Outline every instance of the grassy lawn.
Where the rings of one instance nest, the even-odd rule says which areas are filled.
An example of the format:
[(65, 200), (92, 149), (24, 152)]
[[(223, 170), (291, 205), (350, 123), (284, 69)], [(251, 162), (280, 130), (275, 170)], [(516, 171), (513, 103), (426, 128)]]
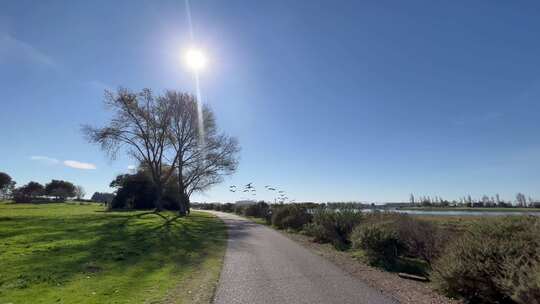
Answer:
[(103, 207), (93, 204), (86, 205), (66, 204), (12, 204), (0, 203), (0, 303), (204, 303), (210, 303), (219, 276), (226, 246), (226, 230), (222, 221), (207, 213), (193, 212), (189, 217), (176, 219), (168, 224), (165, 220), (155, 215), (140, 215), (144, 212), (105, 212)]

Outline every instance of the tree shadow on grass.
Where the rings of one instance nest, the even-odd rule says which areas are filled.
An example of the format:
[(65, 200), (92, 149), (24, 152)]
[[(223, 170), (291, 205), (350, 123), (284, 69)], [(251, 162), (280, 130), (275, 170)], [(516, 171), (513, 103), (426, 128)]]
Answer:
[(137, 292), (137, 286), (145, 283), (145, 277), (150, 277), (166, 268), (174, 272), (181, 272), (187, 267), (196, 267), (202, 263), (206, 255), (222, 247), (226, 240), (223, 223), (214, 218), (198, 214), (180, 218), (171, 217), (167, 220), (147, 215), (124, 213), (97, 213), (64, 217), (52, 217), (38, 216), (18, 217), (0, 224), (0, 252), (0, 268), (9, 269), (0, 279), (0, 294), (13, 288), (24, 289), (39, 284), (46, 284), (52, 288), (68, 284), (75, 277), (81, 275), (95, 276), (97, 280), (104, 276), (117, 276), (123, 278), (114, 286), (102, 286), (108, 290), (129, 284), (129, 289)]

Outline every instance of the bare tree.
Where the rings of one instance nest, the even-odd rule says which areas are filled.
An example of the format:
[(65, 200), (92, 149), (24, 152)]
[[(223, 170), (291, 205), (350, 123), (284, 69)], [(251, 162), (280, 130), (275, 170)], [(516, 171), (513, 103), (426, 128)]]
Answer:
[(169, 104), (162, 98), (154, 98), (150, 90), (146, 89), (136, 93), (121, 88), (115, 93), (105, 91), (105, 104), (115, 113), (107, 126), (99, 128), (88, 126), (83, 126), (83, 132), (91, 142), (100, 144), (102, 149), (114, 158), (121, 147), (127, 148), (128, 153), (149, 169), (150, 174), (157, 191), (156, 210), (162, 210), (161, 198), (164, 186), (175, 170), (173, 166), (166, 166), (167, 160), (171, 164), (176, 163), (175, 154), (172, 159), (167, 159), (167, 151), (170, 143), (168, 132), (171, 119), (171, 112), (168, 108)]
[(195, 191), (204, 191), (213, 185), (222, 181), (222, 176), (233, 173), (237, 167), (238, 144), (236, 140), (218, 131), (213, 112), (207, 106), (203, 107), (203, 130), (200, 129), (197, 101), (192, 95), (168, 90), (165, 95), (154, 98), (150, 90), (146, 89), (139, 93), (135, 93), (120, 88), (117, 93), (105, 92), (105, 103), (115, 114), (107, 126), (99, 128), (84, 125), (83, 130), (90, 142), (97, 143), (113, 158), (122, 147), (126, 148), (129, 154), (138, 160), (141, 166), (147, 169), (157, 190), (156, 209), (162, 210), (161, 198), (165, 186), (175, 172), (177, 173), (180, 198), (180, 214), (189, 213), (189, 198)]
[(210, 108), (204, 105), (202, 114), (203, 122), (203, 130), (199, 130), (197, 101), (192, 95), (173, 91), (169, 91), (159, 99), (168, 104), (172, 114), (169, 131), (170, 141), (176, 153), (174, 165), (177, 170), (181, 204), (180, 209), (181, 213), (189, 212), (189, 199), (192, 193), (205, 190), (222, 181), (222, 176), (233, 173), (237, 167), (237, 155), (239, 151), (239, 146), (237, 140), (219, 132), (216, 124), (215, 117)]
[(84, 189), (81, 185), (76, 185), (75, 188), (74, 192), (77, 199), (80, 200), (85, 197), (86, 193)]
[(527, 204), (525, 195), (522, 193), (517, 193), (516, 196), (516, 200), (518, 204), (518, 206), (523, 207), (525, 207)]

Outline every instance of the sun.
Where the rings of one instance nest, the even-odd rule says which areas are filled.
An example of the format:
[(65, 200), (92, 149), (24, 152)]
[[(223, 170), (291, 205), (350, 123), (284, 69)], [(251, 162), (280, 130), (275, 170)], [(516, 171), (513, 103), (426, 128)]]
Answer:
[(207, 63), (207, 59), (203, 52), (202, 51), (198, 49), (193, 48), (188, 50), (185, 54), (185, 62), (189, 68), (190, 68), (195, 71), (199, 71), (205, 68), (205, 67)]

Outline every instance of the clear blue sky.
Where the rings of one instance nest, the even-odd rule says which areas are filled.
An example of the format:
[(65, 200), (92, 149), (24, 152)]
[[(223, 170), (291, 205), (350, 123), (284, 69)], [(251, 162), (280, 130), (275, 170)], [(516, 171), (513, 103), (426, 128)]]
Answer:
[[(540, 2), (534, 1), (213, 1), (193, 0), (191, 4), (196, 44), (207, 52), (210, 64), (201, 77), (203, 98), (215, 111), (222, 130), (239, 138), (242, 148), (239, 172), (195, 201), (232, 201), (243, 196), (228, 192), (228, 185), (252, 182), (260, 189), (258, 198), (272, 198), (261, 190), (264, 184), (276, 185), (297, 201), (330, 201), (347, 200), (390, 201), (407, 200), (410, 192), (449, 198), (500, 194), (510, 200), (519, 191), (540, 199)], [(0, 171), (7, 171), (20, 185), (32, 180), (66, 179), (85, 186), (87, 192), (108, 191), (109, 181), (135, 163), (125, 156), (110, 162), (97, 146), (86, 143), (79, 130), (82, 123), (103, 124), (109, 116), (102, 104), (103, 89), (122, 86), (137, 90), (148, 86), (158, 93), (166, 89), (194, 91), (191, 75), (181, 63), (181, 54), (190, 44), (184, 1), (1, 1), (0, 6), (0, 126)]]

